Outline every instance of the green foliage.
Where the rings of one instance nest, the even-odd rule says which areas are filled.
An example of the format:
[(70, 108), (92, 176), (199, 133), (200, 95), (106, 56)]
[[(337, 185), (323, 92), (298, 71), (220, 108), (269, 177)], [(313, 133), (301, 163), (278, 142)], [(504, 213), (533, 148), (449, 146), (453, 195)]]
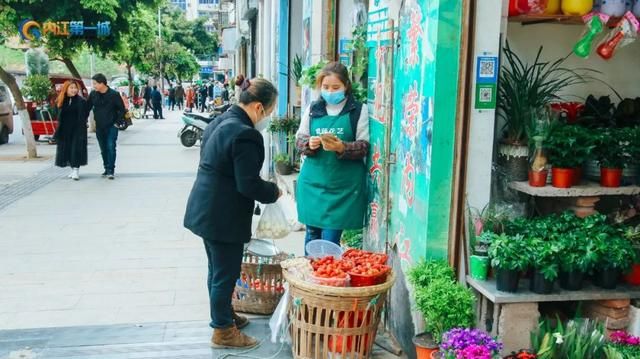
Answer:
[(640, 346), (627, 345), (617, 344), (608, 344), (605, 349), (605, 357), (608, 359), (636, 359), (640, 358)]
[(199, 72), (200, 68), (196, 58), (183, 46), (175, 44), (170, 44), (165, 48), (168, 52), (167, 56), (173, 59), (167, 63), (165, 70), (166, 75), (171, 79), (177, 79), (178, 81), (191, 80)]
[(288, 117), (284, 116), (279, 118), (273, 118), (270, 122), (268, 129), (267, 127), (268, 132), (275, 133), (279, 133), (281, 132), (289, 134), (297, 131), (300, 124), (300, 119), (295, 117)]
[(322, 60), (322, 61), (303, 69), (300, 81), (299, 80), (300, 85), (305, 86), (312, 88), (315, 88), (318, 74), (320, 73), (322, 69), (327, 63), (326, 61)]
[(40, 49), (30, 49), (25, 53), (27, 68), (27, 75), (42, 75), (49, 76), (49, 59), (45, 52)]
[(352, 84), (352, 89), (354, 98), (358, 101), (362, 103), (366, 103), (368, 99), (368, 89), (358, 82)]
[(430, 285), (434, 280), (448, 280), (450, 281), (454, 279), (454, 271), (445, 260), (423, 260), (409, 270), (408, 277), (409, 282), (416, 288), (424, 288)]
[[(559, 94), (568, 87), (587, 82), (590, 78), (564, 66), (565, 57), (551, 62), (541, 60), (542, 46), (538, 51), (533, 63), (525, 63), (511, 48), (508, 41), (503, 53), (507, 63), (501, 67), (501, 72), (498, 93), (498, 114), (505, 122), (506, 141), (516, 144), (523, 144), (527, 142), (528, 136), (527, 131), (537, 119), (540, 109), (544, 108), (554, 101), (560, 100)], [(584, 72), (593, 72), (588, 69)]]
[(438, 342), (442, 339), (442, 334), (454, 328), (471, 328), (475, 323), (474, 306), (475, 302), (475, 298), (472, 292), (468, 289), (449, 279), (440, 278), (433, 281), (426, 287), (418, 287), (416, 290), (416, 303), (419, 310), (425, 318), (427, 331), (431, 333), (434, 339)]
[(633, 150), (632, 141), (638, 141), (637, 138), (631, 137), (638, 134), (626, 128), (621, 129), (607, 128), (608, 129), (596, 130), (598, 134), (594, 134), (595, 148), (596, 157), (603, 168), (623, 168), (633, 161), (632, 154)]
[(542, 274), (546, 280), (553, 281), (558, 277), (559, 271), (558, 258), (562, 248), (559, 243), (544, 240), (537, 238), (527, 238), (527, 247), (532, 249), (529, 253), (530, 257), (529, 260), (529, 264)]
[(303, 68), (302, 61), (299, 55), (296, 54), (293, 60), (291, 75), (294, 79), (297, 86), (300, 86), (300, 81), (302, 77)]
[(363, 239), (363, 230), (346, 230), (342, 233), (341, 240), (342, 244), (348, 248), (362, 249)]
[(275, 155), (273, 161), (278, 164), (288, 164), (290, 161), (289, 156), (286, 154), (282, 153)]
[(352, 30), (353, 58), (351, 69), (350, 68), (354, 84), (360, 82), (368, 67), (368, 51), (366, 43), (367, 41), (367, 25), (361, 25), (356, 27)]
[(538, 359), (598, 359), (603, 358), (606, 344), (603, 324), (589, 319), (578, 319), (569, 321), (565, 327), (558, 318), (558, 323), (555, 327), (551, 325), (550, 321), (545, 320), (540, 323), (536, 331), (531, 333), (531, 341), (533, 349), (537, 353)]
[(23, 84), (23, 94), (28, 98), (39, 104), (44, 103), (48, 98), (52, 90), (52, 86), (48, 76), (44, 75), (28, 75)]
[(629, 269), (636, 259), (636, 253), (630, 241), (624, 238), (619, 229), (612, 228), (606, 231), (604, 227), (599, 234), (598, 232), (595, 237), (595, 247), (594, 251), (598, 258), (598, 263), (597, 268), (602, 270), (615, 269), (625, 272)]
[(591, 157), (591, 153), (595, 146), (595, 139), (589, 131), (583, 127), (574, 125), (563, 124), (559, 124), (552, 129), (545, 145), (548, 151), (549, 159), (552, 165), (559, 168), (572, 168), (580, 166)]
[(523, 235), (519, 234), (512, 236), (503, 233), (499, 235), (495, 235), (489, 248), (489, 255), (491, 258), (491, 263), (494, 268), (510, 270), (524, 270), (528, 266), (531, 256), (530, 251), (535, 249), (528, 247)]

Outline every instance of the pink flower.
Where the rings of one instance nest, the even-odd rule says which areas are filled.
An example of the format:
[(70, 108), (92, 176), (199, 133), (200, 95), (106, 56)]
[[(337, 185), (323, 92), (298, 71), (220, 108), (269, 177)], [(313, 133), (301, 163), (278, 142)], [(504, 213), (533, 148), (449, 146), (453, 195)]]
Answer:
[(481, 219), (479, 218), (478, 217), (475, 221), (474, 225), (475, 229), (475, 234), (476, 236), (480, 236), (482, 234), (483, 228), (483, 223)]
[(477, 345), (473, 344), (463, 349), (456, 351), (456, 359), (491, 359), (492, 355), (491, 351), (483, 345)]

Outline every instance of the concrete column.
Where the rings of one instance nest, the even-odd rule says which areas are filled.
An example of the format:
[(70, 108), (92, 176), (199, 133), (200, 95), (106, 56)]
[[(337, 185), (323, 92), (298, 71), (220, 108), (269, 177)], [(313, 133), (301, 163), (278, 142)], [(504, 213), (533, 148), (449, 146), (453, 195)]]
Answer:
[(498, 335), (504, 346), (503, 350), (503, 354), (507, 354), (521, 349), (530, 347), (530, 332), (536, 329), (539, 320), (538, 303), (514, 303), (512, 304), (502, 304), (499, 316), (498, 331)]
[[(471, 207), (481, 209), (490, 201), (491, 191), (491, 181), (495, 120), (496, 110), (471, 110), (471, 118), (467, 164), (467, 178), (466, 189), (468, 202)], [(482, 6), (476, 6), (476, 16), (475, 33), (481, 35), (475, 36), (474, 52), (474, 59), (478, 56), (498, 56), (500, 47), (500, 38), (503, 0), (482, 0)], [(471, 85), (475, 88), (476, 60), (472, 64), (474, 77)], [(475, 90), (472, 94), (471, 107), (475, 102)]]

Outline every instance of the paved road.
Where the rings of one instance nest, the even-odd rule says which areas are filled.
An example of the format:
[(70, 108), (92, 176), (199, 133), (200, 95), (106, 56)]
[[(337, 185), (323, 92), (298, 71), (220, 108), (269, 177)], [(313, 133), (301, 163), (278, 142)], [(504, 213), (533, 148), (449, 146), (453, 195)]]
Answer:
[[(21, 159), (24, 149), (13, 136), (11, 145), (0, 146), (0, 284), (0, 329), (33, 328), (107, 324), (207, 320), (208, 308), (205, 286), (206, 260), (201, 241), (182, 227), (182, 218), (187, 197), (195, 176), (199, 148), (183, 148), (175, 135), (180, 127), (178, 112), (170, 113), (166, 121), (140, 120), (120, 135), (115, 182), (99, 177), (102, 170), (94, 138), (90, 137), (90, 164), (81, 169), (81, 181), (75, 182), (65, 178), (66, 171), (53, 168), (51, 162), (55, 147), (44, 144), (37, 146), (44, 159), (29, 161)], [(278, 243), (281, 249), (298, 254), (302, 252), (302, 233), (297, 233)]]

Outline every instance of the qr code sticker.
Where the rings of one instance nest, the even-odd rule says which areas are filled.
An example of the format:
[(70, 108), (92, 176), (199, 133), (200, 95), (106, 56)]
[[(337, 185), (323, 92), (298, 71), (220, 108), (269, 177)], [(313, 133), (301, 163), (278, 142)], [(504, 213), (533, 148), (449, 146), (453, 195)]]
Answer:
[(491, 60), (480, 60), (480, 68), (479, 72), (480, 77), (487, 78), (491, 78), (495, 76), (495, 61)]
[(482, 102), (490, 102), (492, 101), (493, 89), (491, 88), (480, 88), (479, 91), (479, 101)]

